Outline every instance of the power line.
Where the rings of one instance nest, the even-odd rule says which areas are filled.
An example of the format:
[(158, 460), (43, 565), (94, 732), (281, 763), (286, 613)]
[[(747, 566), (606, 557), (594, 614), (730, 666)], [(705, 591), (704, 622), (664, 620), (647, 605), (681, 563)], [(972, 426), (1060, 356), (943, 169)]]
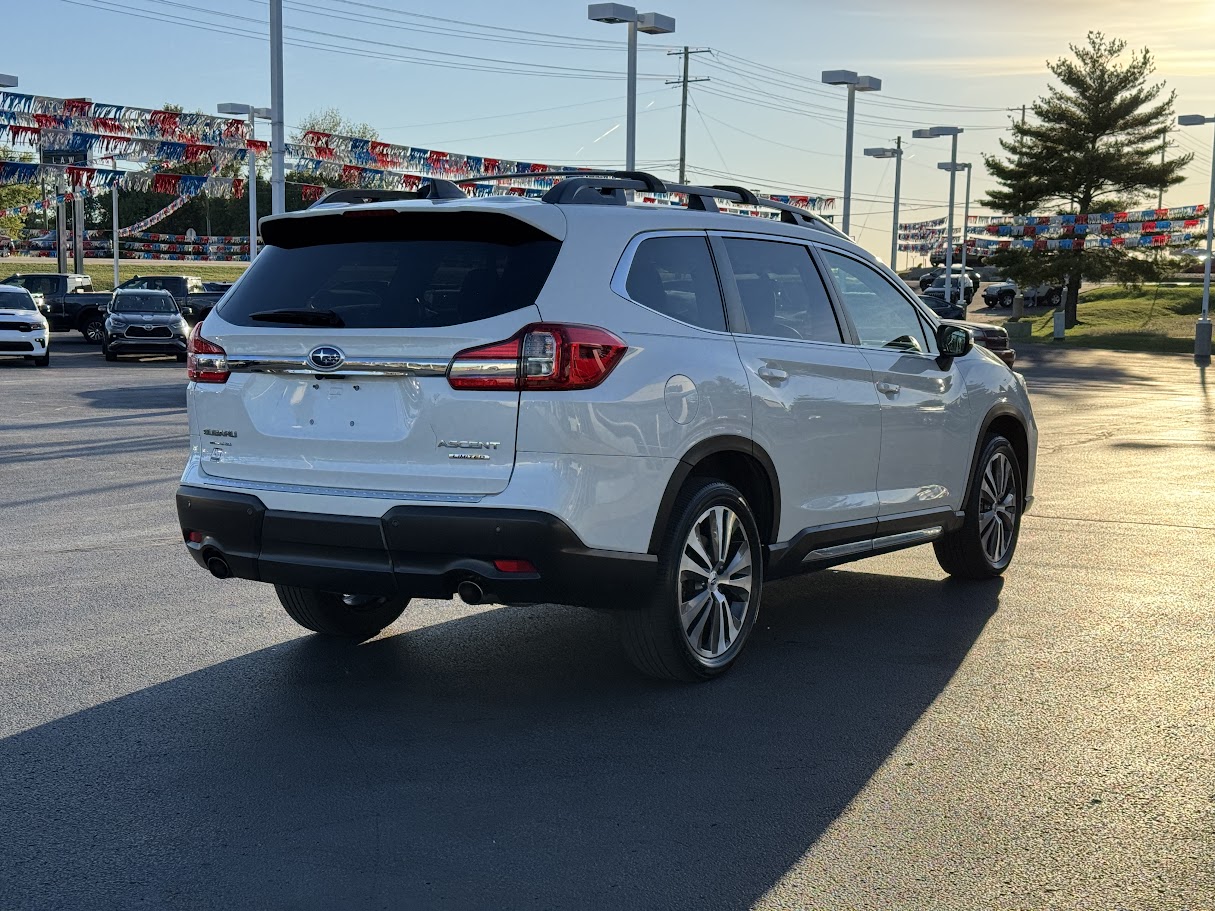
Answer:
[[(980, 112), (998, 112), (1012, 109), (1005, 107), (994, 108), (965, 105), (950, 105), (945, 103), (913, 99), (890, 95), (884, 92), (872, 98), (873, 102), (879, 104), (889, 104), (902, 101), (906, 106), (930, 108), (941, 110)], [(717, 56), (738, 62), (754, 68), (787, 77), (803, 84), (808, 83), (822, 85), (821, 80), (771, 66), (723, 51), (717, 51)], [(828, 88), (821, 93), (826, 97), (835, 95)]]
[[(495, 119), (524, 117), (529, 115), (589, 106), (610, 102), (619, 104), (621, 100), (617, 94), (609, 97), (525, 111), (461, 118), (453, 120), (415, 124), (410, 124), (381, 128), (379, 132), (389, 132), (397, 130), (411, 129), (469, 123)], [(638, 92), (638, 97), (642, 97), (668, 91), (666, 87)]]
[[(304, 38), (286, 38), (283, 44), (340, 55), (423, 65), (431, 67), (510, 75), (545, 76), (563, 78), (622, 81), (625, 77), (612, 71), (574, 68), (558, 68), (565, 71), (539, 70), (533, 65), (518, 61), (509, 61), (503, 65), (482, 66), (470, 63), (460, 63), (372, 50), (362, 50)], [(232, 26), (219, 27), (203, 20), (188, 18), (104, 0), (59, 0), (66, 4), (129, 16), (159, 21), (223, 35), (267, 42), (268, 34)], [(366, 43), (364, 39), (352, 36), (336, 35), (308, 29), (327, 38)], [(658, 74), (643, 74), (638, 78), (651, 79), (664, 78)], [(471, 60), (482, 59), (466, 55), (456, 55)]]

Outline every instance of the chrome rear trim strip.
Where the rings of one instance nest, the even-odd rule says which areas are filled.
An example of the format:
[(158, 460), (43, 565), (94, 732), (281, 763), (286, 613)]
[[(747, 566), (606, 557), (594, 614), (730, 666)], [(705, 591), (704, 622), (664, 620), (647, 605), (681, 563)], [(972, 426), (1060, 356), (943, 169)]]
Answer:
[(295, 485), (271, 482), (262, 482), (233, 479), (210, 475), (204, 471), (200, 474), (204, 484), (218, 488), (230, 488), (299, 494), (405, 501), (463, 503), (479, 503), (486, 495), (472, 494), (449, 494), (324, 487), (305, 485)]
[(327, 371), (319, 370), (309, 365), (304, 357), (294, 358), (260, 355), (228, 355), (227, 360), (228, 369), (233, 372), (270, 373), (320, 375), (442, 376), (446, 375), (449, 361), (445, 359), (427, 359), (389, 356), (363, 359), (357, 358), (345, 360), (338, 369)]

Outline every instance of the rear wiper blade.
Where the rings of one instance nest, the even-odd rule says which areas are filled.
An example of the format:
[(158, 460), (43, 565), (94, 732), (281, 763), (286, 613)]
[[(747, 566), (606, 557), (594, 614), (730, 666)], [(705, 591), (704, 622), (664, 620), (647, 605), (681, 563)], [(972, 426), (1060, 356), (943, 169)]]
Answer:
[(345, 324), (339, 314), (332, 310), (292, 309), (280, 309), (253, 313), (248, 317), (253, 320), (278, 323), (318, 326), (343, 327)]

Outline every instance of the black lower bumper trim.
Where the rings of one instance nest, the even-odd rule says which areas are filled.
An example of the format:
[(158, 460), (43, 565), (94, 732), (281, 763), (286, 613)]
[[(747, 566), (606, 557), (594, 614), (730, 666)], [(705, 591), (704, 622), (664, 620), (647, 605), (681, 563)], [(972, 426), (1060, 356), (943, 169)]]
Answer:
[[(657, 561), (653, 555), (598, 550), (586, 547), (568, 525), (550, 514), (527, 510), (436, 506), (398, 506), (378, 519), (268, 510), (257, 496), (182, 485), (176, 496), (180, 524), (189, 549), (200, 566), (213, 557), (223, 557), (235, 577), (344, 593), (401, 594), (413, 597), (450, 598), (462, 581), (474, 581), (482, 588), (488, 601), (515, 602), (548, 602), (592, 607), (627, 608), (643, 604), (656, 579)], [(528, 560), (537, 568), (535, 573), (503, 573), (493, 565), (497, 559)]]

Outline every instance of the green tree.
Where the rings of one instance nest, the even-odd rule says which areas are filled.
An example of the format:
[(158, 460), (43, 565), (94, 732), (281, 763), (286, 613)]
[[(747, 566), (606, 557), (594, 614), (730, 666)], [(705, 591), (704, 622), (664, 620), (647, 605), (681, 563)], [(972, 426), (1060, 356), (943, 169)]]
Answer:
[[(1033, 104), (1034, 121), (1012, 123), (1012, 137), (1000, 140), (1005, 156), (985, 156), (987, 168), (1002, 188), (987, 192), (986, 207), (1011, 215), (1024, 215), (1045, 208), (1078, 214), (1107, 210), (1116, 201), (1122, 205), (1183, 181), (1182, 171), (1192, 157), (1187, 154), (1160, 162), (1161, 136), (1173, 120), (1174, 93), (1165, 94), (1164, 82), (1148, 83), (1155, 69), (1152, 54), (1146, 49), (1126, 55), (1127, 42), (1090, 31), (1083, 45), (1070, 45), (1072, 58), (1060, 58), (1047, 66), (1058, 82)], [(992, 257), (992, 261), (1025, 278), (1057, 281), (1070, 276), (1069, 292), (1065, 303), (1068, 327), (1077, 323), (1077, 301), (1081, 276), (1093, 279), (1114, 278), (1131, 284), (1157, 276), (1161, 265), (1157, 258), (1116, 248), (1025, 254), (1014, 251)]]
[[(13, 207), (33, 203), (40, 197), (40, 186), (36, 184), (16, 184), (0, 186), (0, 211)], [(19, 215), (0, 217), (0, 233), (12, 237), (15, 241), (28, 219)], [(0, 161), (10, 161), (29, 162), (34, 159), (27, 153), (18, 153), (8, 147), (0, 147)]]

